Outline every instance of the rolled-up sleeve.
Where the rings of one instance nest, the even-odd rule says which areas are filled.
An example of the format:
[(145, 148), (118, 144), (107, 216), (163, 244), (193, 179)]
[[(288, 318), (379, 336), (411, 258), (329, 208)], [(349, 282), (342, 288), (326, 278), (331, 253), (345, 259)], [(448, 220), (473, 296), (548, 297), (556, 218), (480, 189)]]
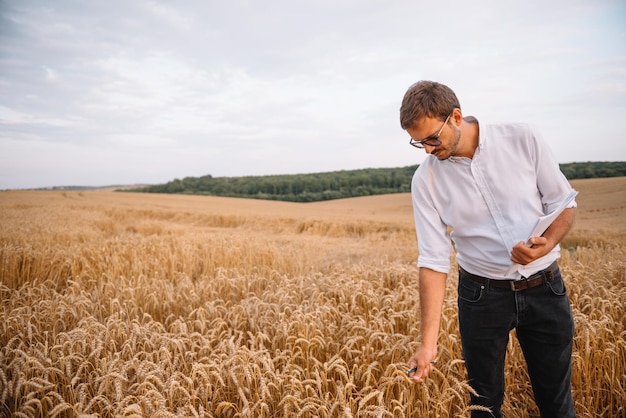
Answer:
[[(541, 196), (541, 200), (544, 207), (544, 213), (550, 213), (558, 207), (573, 190), (569, 182), (560, 169), (560, 167), (552, 151), (537, 129), (531, 129), (533, 142), (536, 152), (535, 156), (537, 177), (537, 186)], [(574, 199), (567, 208), (575, 208), (577, 205)]]
[(450, 270), (450, 259), (452, 252), (452, 246), (450, 237), (446, 226), (443, 222), (430, 197), (429, 193), (426, 193), (426, 185), (415, 173), (412, 183), (412, 194), (414, 218), (418, 240), (418, 247), (419, 253), (417, 266), (431, 269), (435, 271), (448, 274)]

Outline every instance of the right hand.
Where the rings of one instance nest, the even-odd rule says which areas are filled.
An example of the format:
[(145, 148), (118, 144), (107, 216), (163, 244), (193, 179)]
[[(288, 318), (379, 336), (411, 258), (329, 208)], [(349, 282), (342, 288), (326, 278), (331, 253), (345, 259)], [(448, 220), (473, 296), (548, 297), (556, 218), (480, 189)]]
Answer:
[(408, 362), (409, 370), (417, 366), (417, 371), (410, 373), (409, 378), (416, 383), (422, 383), (434, 369), (434, 365), (437, 354), (437, 348), (430, 349), (421, 345)]

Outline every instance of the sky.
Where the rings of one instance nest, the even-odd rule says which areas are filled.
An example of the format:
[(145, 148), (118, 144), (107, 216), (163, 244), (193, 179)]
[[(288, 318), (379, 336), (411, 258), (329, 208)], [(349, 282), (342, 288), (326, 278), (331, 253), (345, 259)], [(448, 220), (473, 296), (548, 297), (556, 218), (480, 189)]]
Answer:
[(483, 122), (527, 122), (533, 124), (549, 144), (560, 163), (595, 161), (626, 161), (626, 0), (451, 0), (446, 2), (409, 0), (180, 0), (0, 0), (0, 190), (76, 185), (91, 186), (164, 183), (177, 178), (211, 175), (215, 177), (309, 173), (368, 168), (400, 167), (422, 163), (425, 153), (408, 145), (409, 135), (399, 127), (399, 107), (406, 89), (415, 82), (424, 79), (442, 82), (456, 91), (464, 115), (473, 115)]

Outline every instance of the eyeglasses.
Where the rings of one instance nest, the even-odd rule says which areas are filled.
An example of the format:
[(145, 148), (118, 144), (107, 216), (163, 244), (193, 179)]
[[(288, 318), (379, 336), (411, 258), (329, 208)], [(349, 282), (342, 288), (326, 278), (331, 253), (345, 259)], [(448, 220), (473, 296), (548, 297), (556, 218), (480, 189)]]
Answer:
[(452, 114), (452, 111), (448, 116), (444, 122), (442, 126), (437, 133), (426, 138), (422, 140), (415, 140), (412, 138), (410, 138), (409, 144), (417, 148), (424, 149), (425, 145), (432, 146), (437, 146), (441, 144), (441, 140), (439, 138), (445, 126), (448, 122)]

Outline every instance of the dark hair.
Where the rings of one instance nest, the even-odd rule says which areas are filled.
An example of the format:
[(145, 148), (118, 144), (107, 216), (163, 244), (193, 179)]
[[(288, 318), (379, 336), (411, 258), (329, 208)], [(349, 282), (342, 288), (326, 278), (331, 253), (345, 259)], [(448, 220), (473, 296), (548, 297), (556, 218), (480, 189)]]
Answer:
[(456, 108), (461, 108), (457, 97), (453, 91), (445, 85), (431, 81), (419, 81), (409, 87), (403, 98), (400, 110), (400, 119), (401, 127), (406, 130), (412, 128), (422, 117), (428, 117), (439, 118), (443, 120)]

